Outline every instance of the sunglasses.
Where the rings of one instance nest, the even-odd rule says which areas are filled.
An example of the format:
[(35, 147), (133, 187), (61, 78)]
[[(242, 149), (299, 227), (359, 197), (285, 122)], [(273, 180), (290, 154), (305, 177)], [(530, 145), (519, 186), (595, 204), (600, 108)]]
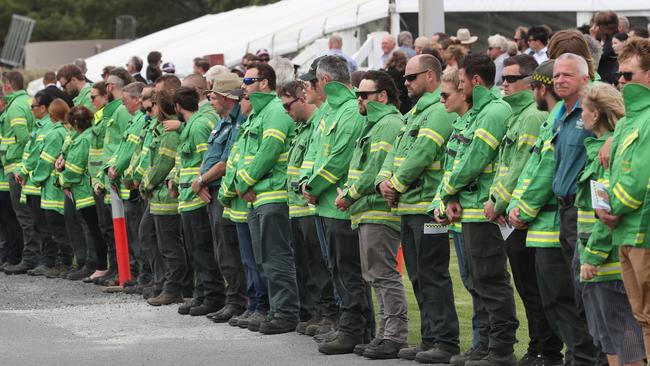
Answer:
[(445, 100), (450, 97), (450, 94), (445, 92), (441, 92), (440, 94), (440, 98)]
[(623, 77), (625, 81), (630, 82), (632, 79), (634, 73), (632, 72), (620, 72), (620, 71), (616, 73), (616, 78), (617, 80)]
[(61, 89), (64, 90), (71, 80), (72, 79), (68, 80), (63, 84), (61, 85)]
[(264, 80), (267, 78), (253, 77), (245, 77), (247, 78), (243, 78), (243, 84), (247, 85), (251, 85), (262, 80)]
[(289, 112), (290, 109), (292, 104), (299, 100), (301, 98), (296, 98), (291, 101), (292, 102), (284, 103), (283, 102), (283, 106), (285, 110), (285, 111)]
[(383, 90), (375, 90), (373, 91), (356, 91), (356, 97), (361, 99), (364, 100), (368, 99), (369, 95), (380, 93)]
[(509, 83), (514, 83), (525, 78), (529, 76), (530, 75), (505, 75), (501, 78), (503, 78), (503, 80), (508, 82)]
[(429, 70), (424, 70), (426, 71), (416, 72), (418, 73), (408, 74), (404, 75), (404, 79), (407, 81), (411, 82), (415, 80), (418, 76), (419, 75), (427, 72)]

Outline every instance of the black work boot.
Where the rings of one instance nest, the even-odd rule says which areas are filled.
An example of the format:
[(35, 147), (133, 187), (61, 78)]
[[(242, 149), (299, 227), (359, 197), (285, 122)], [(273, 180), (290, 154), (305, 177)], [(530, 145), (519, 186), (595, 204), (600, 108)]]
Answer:
[(15, 275), (24, 274), (35, 267), (35, 266), (26, 263), (22, 261), (21, 262), (15, 265), (7, 265), (3, 270), (6, 274), (11, 275)]
[(381, 339), (378, 343), (374, 345), (370, 344), (365, 350), (363, 354), (364, 357), (372, 359), (394, 359), (398, 358), (398, 354), (401, 349), (408, 347), (407, 343), (402, 343), (396, 342), (392, 340), (386, 339)]
[(465, 366), (467, 361), (474, 360), (479, 360), (488, 355), (488, 349), (483, 345), (479, 345), (477, 348), (469, 350), (462, 354), (452, 356), (450, 360), (450, 366)]
[(231, 326), (235, 327), (239, 327), (239, 322), (242, 321), (247, 321), (247, 320), (252, 314), (251, 310), (246, 309), (246, 311), (240, 315), (238, 316), (234, 316), (228, 320), (228, 324)]
[(154, 286), (150, 286), (152, 287), (147, 287), (143, 289), (142, 294), (143, 297), (146, 301), (150, 298), (158, 296), (162, 291), (162, 289)]
[(195, 299), (193, 298), (192, 300), (186, 301), (181, 305), (180, 305), (178, 309), (178, 313), (182, 315), (186, 315), (190, 314), (190, 312), (191, 308), (196, 307), (201, 305), (202, 301), (199, 299)]
[(307, 321), (301, 322), (300, 321), (296, 327), (295, 331), (300, 334), (306, 334), (306, 328), (311, 325), (317, 324), (322, 318), (319, 316), (315, 316), (310, 319)]
[(338, 334), (338, 330), (334, 329), (333, 329), (329, 331), (329, 332), (321, 334), (316, 335), (312, 338), (314, 339), (316, 343), (326, 343), (331, 341), (335, 339)]
[(348, 354), (353, 352), (356, 345), (361, 343), (362, 341), (361, 337), (339, 332), (335, 339), (331, 341), (324, 343), (319, 344), (318, 348), (319, 352), (329, 355), (342, 354)]
[(377, 345), (381, 342), (382, 338), (375, 337), (370, 343), (364, 343), (356, 345), (353, 351), (353, 353), (359, 356), (363, 356), (365, 351), (368, 347)]
[(514, 353), (498, 353), (491, 350), (488, 355), (479, 360), (468, 360), (465, 365), (468, 366), (517, 366), (517, 360)]
[(536, 352), (532, 351), (529, 350), (519, 361), (517, 365), (520, 366), (537, 366), (541, 360), (541, 356)]
[(75, 281), (79, 281), (92, 275), (95, 271), (84, 266), (80, 268), (75, 271), (71, 272), (68, 273), (65, 278), (68, 280)]
[(218, 310), (223, 306), (220, 304), (216, 304), (208, 301), (204, 301), (203, 303), (198, 306), (191, 307), (189, 311), (189, 315), (194, 316), (204, 316), (210, 313), (216, 312)]
[(335, 323), (332, 319), (323, 318), (317, 323), (306, 327), (305, 332), (306, 335), (313, 336), (330, 332), (334, 327)]
[(417, 353), (414, 360), (420, 363), (437, 364), (449, 364), (454, 354), (438, 347), (434, 346), (428, 350)]
[(215, 313), (210, 314), (209, 313), (207, 317), (211, 320), (216, 323), (224, 323), (229, 321), (233, 316), (237, 316), (242, 314), (245, 312), (245, 308), (236, 305), (228, 304)]
[(27, 274), (31, 276), (45, 276), (45, 274), (50, 267), (47, 266), (43, 264), (40, 264), (34, 268), (27, 271)]
[(247, 327), (250, 331), (258, 332), (262, 323), (265, 322), (269, 321), (267, 314), (264, 314), (259, 312), (255, 312), (248, 320), (248, 324)]
[(419, 345), (412, 347), (402, 348), (398, 354), (399, 359), (411, 360), (411, 361), (415, 360), (417, 353), (425, 351), (430, 349), (433, 347), (423, 344), (419, 344)]
[(281, 334), (290, 332), (294, 331), (298, 322), (293, 320), (283, 319), (285, 318), (274, 318), (269, 321), (261, 323), (259, 329), (260, 333), (269, 335), (276, 334)]

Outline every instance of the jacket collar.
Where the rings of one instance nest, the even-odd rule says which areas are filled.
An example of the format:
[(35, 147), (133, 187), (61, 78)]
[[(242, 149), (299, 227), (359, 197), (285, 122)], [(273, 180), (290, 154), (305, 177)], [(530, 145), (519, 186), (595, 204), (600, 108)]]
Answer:
[(110, 118), (119, 106), (123, 104), (122, 102), (122, 98), (121, 98), (113, 100), (105, 105), (103, 114), (105, 118)]
[(510, 105), (514, 115), (516, 116), (520, 114), (523, 110), (529, 106), (534, 102), (533, 91), (531, 90), (524, 90), (519, 92), (503, 97), (504, 102), (505, 101)]
[(367, 122), (370, 124), (374, 124), (380, 120), (384, 117), (391, 114), (400, 114), (399, 110), (392, 104), (384, 104), (374, 101), (369, 101), (367, 104)]
[(277, 97), (275, 92), (266, 93), (262, 92), (254, 92), (250, 94), (250, 101), (253, 108), (253, 114), (257, 115), (273, 100)]
[(500, 91), (494, 87), (489, 89), (481, 85), (479, 85), (473, 88), (472, 98), (473, 102), (472, 110), (479, 111), (483, 109), (488, 103), (492, 101), (500, 98)]
[(595, 159), (600, 151), (602, 146), (605, 142), (614, 132), (608, 131), (599, 137), (589, 137), (585, 138), (584, 143), (587, 153), (588, 158), (591, 160)]
[(19, 91), (15, 91), (6, 95), (5, 98), (7, 105), (7, 106), (12, 103), (15, 99), (19, 97), (27, 94), (25, 90), (17, 90)]
[(418, 114), (426, 109), (440, 100), (441, 87), (439, 87), (432, 92), (427, 92), (422, 95), (418, 100), (411, 112), (413, 115)]
[(650, 109), (650, 88), (644, 85), (635, 83), (628, 83), (623, 89), (623, 95), (626, 113), (626, 118), (634, 117), (642, 112)]
[(328, 104), (334, 109), (338, 108), (340, 106), (351, 99), (355, 99), (356, 97), (353, 91), (344, 84), (339, 82), (334, 81), (325, 85), (324, 89)]
[(51, 123), (50, 115), (48, 114), (46, 114), (43, 118), (39, 119), (37, 119), (34, 121), (37, 128), (41, 128)]

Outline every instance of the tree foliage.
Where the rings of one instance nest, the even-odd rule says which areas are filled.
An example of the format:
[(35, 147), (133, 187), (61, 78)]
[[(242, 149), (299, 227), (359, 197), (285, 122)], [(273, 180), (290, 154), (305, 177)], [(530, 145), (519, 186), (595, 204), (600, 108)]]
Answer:
[(36, 20), (30, 42), (61, 40), (92, 39), (110, 39), (115, 38), (115, 18), (120, 15), (133, 15), (137, 20), (136, 37), (140, 37), (151, 33), (207, 14), (211, 14), (251, 5), (262, 5), (279, 1), (277, 0), (0, 0), (0, 47), (4, 42), (13, 14), (24, 15)]

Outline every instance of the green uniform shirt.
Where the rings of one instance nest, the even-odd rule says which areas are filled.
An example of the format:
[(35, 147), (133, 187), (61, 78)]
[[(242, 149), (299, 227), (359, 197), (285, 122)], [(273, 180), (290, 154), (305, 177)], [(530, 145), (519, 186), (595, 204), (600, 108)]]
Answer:
[(232, 147), (226, 163), (226, 171), (221, 180), (221, 186), (218, 193), (218, 200), (224, 207), (223, 217), (228, 219), (236, 223), (246, 223), (249, 209), (248, 204), (236, 194), (234, 183), (236, 172), (236, 167), (239, 162), (240, 157), (239, 148), (243, 135), (239, 132), (245, 130), (249, 121), (247, 120), (241, 124), (235, 142)]
[(132, 158), (142, 147), (145, 132), (146, 122), (145, 117), (147, 116), (141, 111), (137, 111), (133, 116), (130, 123), (123, 136), (119, 146), (109, 162), (114, 168), (117, 175), (122, 176), (130, 164)]
[(295, 138), (292, 141), (288, 153), (287, 184), (289, 211), (290, 218), (316, 215), (316, 206), (308, 205), (303, 196), (295, 187), (299, 185), (300, 175), (300, 170), (305, 161), (304, 159), (307, 151), (314, 137), (315, 126), (322, 120), (322, 113), (320, 108), (314, 111), (309, 120), (303, 123), (297, 123)]
[(621, 271), (617, 247), (612, 246), (612, 238), (611, 231), (604, 225), (595, 226), (597, 219), (592, 206), (590, 181), (594, 180), (608, 185), (605, 176), (605, 169), (601, 164), (598, 158), (598, 154), (606, 140), (611, 136), (611, 131), (598, 138), (590, 136), (584, 140), (587, 156), (587, 162), (578, 179), (575, 205), (577, 209), (578, 247), (581, 264), (590, 264), (598, 267), (596, 276), (588, 281), (580, 280), (584, 282), (597, 282), (621, 280)]
[(387, 202), (375, 189), (375, 180), (380, 171), (386, 157), (393, 149), (393, 143), (404, 124), (404, 119), (395, 105), (388, 105), (370, 100), (367, 104), (367, 114), (363, 131), (361, 137), (357, 140), (350, 164), (344, 199), (351, 204), (349, 208), (352, 228), (357, 228), (359, 224), (379, 224), (387, 226), (397, 231), (400, 231), (400, 218), (393, 213)]
[(39, 158), (45, 142), (45, 137), (47, 133), (53, 125), (48, 114), (41, 119), (34, 120), (34, 127), (30, 135), (30, 139), (24, 148), (22, 160), (20, 165), (20, 169), (15, 172), (24, 179), (25, 183), (21, 191), (21, 196), (30, 195), (37, 196), (41, 196), (41, 188), (34, 185), (31, 181), (30, 174), (35, 168), (40, 158)]
[(504, 215), (519, 177), (530, 156), (533, 147), (538, 137), (541, 124), (547, 119), (549, 113), (538, 110), (534, 99), (532, 90), (525, 90), (502, 98), (512, 107), (513, 114), (508, 123), (507, 131), (500, 147), (498, 172), (491, 188), (491, 199), (494, 203), (495, 213)]
[(74, 106), (79, 106), (81, 105), (86, 107), (95, 113), (95, 108), (92, 103), (91, 96), (92, 84), (86, 83), (84, 87), (80, 90), (78, 95), (74, 99), (73, 97), (73, 102)]
[(559, 101), (554, 107), (540, 128), (540, 135), (536, 141), (531, 154), (513, 192), (511, 200), (508, 207), (507, 212), (516, 207), (520, 210), (519, 219), (530, 224), (527, 232), (526, 246), (531, 247), (560, 248), (559, 233), (559, 213), (556, 198), (552, 190), (552, 185), (555, 169), (555, 163), (554, 148), (551, 142), (553, 137), (553, 125), (556, 113), (564, 102)]
[(151, 213), (155, 215), (173, 215), (178, 214), (178, 199), (171, 197), (166, 180), (167, 176), (174, 167), (175, 163), (175, 159), (180, 140), (180, 134), (176, 131), (165, 131), (162, 124), (157, 124), (152, 133), (153, 137), (148, 149), (148, 153), (146, 157), (149, 161), (142, 181), (141, 188), (150, 198), (150, 205)]
[(23, 89), (9, 94), (5, 96), (6, 106), (1, 125), (0, 132), (2, 138), (0, 141), (0, 160), (4, 168), (4, 173), (7, 174), (19, 171), (24, 149), (30, 138), (30, 134), (34, 125), (34, 119), (31, 110), (31, 99)]
[(53, 123), (44, 136), (44, 144), (40, 152), (38, 160), (35, 167), (30, 173), (31, 181), (38, 187), (42, 188), (41, 201), (41, 209), (52, 210), (64, 215), (64, 207), (65, 195), (61, 189), (57, 184), (59, 174), (54, 168), (54, 164), (61, 153), (67, 131), (61, 123)]
[(256, 201), (252, 203), (254, 208), (269, 203), (288, 203), (288, 193), (286, 187), (289, 145), (294, 133), (292, 120), (285, 111), (279, 98), (273, 93), (258, 93), (250, 94), (250, 101), (254, 110), (248, 119), (249, 123), (241, 132), (242, 136), (239, 151), (241, 155), (237, 165), (237, 172), (235, 178), (235, 187), (241, 194), (252, 188), (256, 195)]
[[(91, 141), (91, 145), (89, 151), (89, 158), (88, 169), (93, 185), (97, 182), (97, 177), (103, 164), (103, 148), (105, 133), (106, 122), (104, 119), (104, 114), (105, 110), (109, 113), (112, 114), (115, 108), (117, 108), (118, 104), (112, 104), (108, 111), (104, 106), (94, 114), (94, 119), (92, 129), (93, 133)], [(77, 131), (70, 131), (69, 135), (71, 138)]]
[(209, 121), (205, 116), (196, 111), (187, 122), (185, 127), (180, 134), (180, 145), (178, 149), (178, 156), (180, 157), (179, 182), (178, 212), (192, 211), (206, 206), (206, 203), (195, 194), (191, 187), (192, 181), (196, 178), (199, 173), (202, 160), (203, 154), (207, 149), (207, 142), (211, 129)]
[(421, 96), (416, 104), (406, 115), (406, 124), (398, 135), (392, 150), (387, 156), (375, 182), (377, 185), (388, 178), (399, 194), (398, 207), (392, 211), (399, 215), (424, 215), (433, 198), (442, 178), (442, 160), (444, 156), (444, 147), (453, 129), (452, 124), (457, 116), (455, 113), (447, 113), (440, 101), (440, 87), (431, 93), (426, 93)]
[(498, 149), (506, 131), (506, 123), (512, 114), (510, 106), (501, 99), (499, 90), (495, 88), (489, 89), (482, 86), (476, 86), (473, 91), (473, 108), (467, 112), (469, 115), (467, 121), (468, 126), (459, 138), (460, 144), (458, 152), (459, 163), (452, 171), (441, 192), (440, 198), (445, 203), (450, 200), (458, 200), (463, 208), (461, 222), (486, 222), (483, 206), (489, 196), (489, 190), (495, 175), (495, 165), (498, 154)]
[[(103, 163), (102, 168), (98, 174), (98, 183), (106, 190), (110, 190), (110, 180), (108, 176), (107, 171), (110, 165), (110, 159), (119, 147), (123, 136), (133, 116), (128, 112), (121, 98), (110, 102), (104, 108), (103, 118), (105, 121), (105, 131), (103, 147), (103, 154), (102, 159)], [(129, 190), (120, 184), (120, 197), (124, 200), (129, 198)], [(110, 195), (106, 194), (105, 198), (108, 202), (110, 199)]]
[(206, 99), (205, 99), (199, 103), (198, 113), (202, 114), (206, 118), (211, 129), (215, 127), (220, 118), (211, 103)]
[(59, 179), (60, 186), (71, 190), (77, 210), (94, 205), (93, 190), (91, 186), (90, 176), (87, 169), (88, 165), (89, 151), (93, 137), (93, 131), (91, 127), (81, 133), (76, 135), (68, 150), (64, 155), (65, 159), (65, 168), (61, 173)]
[[(0, 160), (0, 192), (8, 192), (9, 190), (9, 185), (5, 174), (4, 169), (1, 158)], [(2, 126), (4, 118), (4, 111), (0, 113), (0, 143), (2, 140)], [(1, 153), (0, 155), (0, 159), (1, 157)]]
[(618, 122), (612, 143), (612, 161), (610, 165), (610, 190), (609, 195), (611, 208), (614, 215), (621, 216), (622, 220), (613, 232), (613, 244), (619, 246), (632, 246), (650, 249), (650, 241), (647, 234), (650, 229), (650, 170), (647, 166), (647, 160), (650, 155), (650, 88), (639, 84), (626, 84), (623, 91), (626, 113), (626, 117)]
[(329, 110), (325, 118), (322, 131), (319, 129), (320, 137), (309, 148), (306, 160), (315, 162), (311, 168), (306, 168), (301, 171), (301, 184), (306, 182), (306, 188), (310, 193), (318, 198), (317, 212), (319, 216), (337, 219), (350, 220), (349, 212), (342, 212), (335, 207), (335, 200), (338, 195), (337, 188), (343, 189), (356, 141), (360, 136), (363, 130), (363, 118), (359, 113), (357, 100), (354, 92), (345, 85), (338, 82), (330, 82), (324, 87)]

